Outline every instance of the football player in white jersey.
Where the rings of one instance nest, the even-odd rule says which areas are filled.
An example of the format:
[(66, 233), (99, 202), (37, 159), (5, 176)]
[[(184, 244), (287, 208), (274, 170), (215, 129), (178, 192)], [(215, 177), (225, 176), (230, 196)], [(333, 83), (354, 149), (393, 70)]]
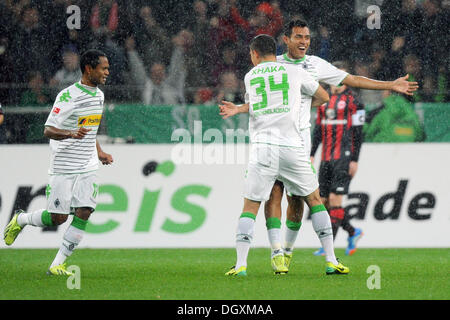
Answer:
[[(380, 81), (367, 78), (362, 76), (352, 75), (337, 69), (333, 65), (318, 57), (306, 54), (311, 42), (310, 32), (307, 23), (301, 20), (294, 20), (285, 25), (283, 40), (287, 47), (287, 53), (277, 57), (277, 61), (298, 65), (305, 69), (317, 81), (336, 86), (342, 83), (350, 87), (377, 90), (389, 90), (408, 95), (412, 95), (418, 88), (418, 83), (408, 81), (408, 75), (399, 78), (393, 81)], [(287, 195), (288, 203), (286, 218), (286, 230), (284, 246), (284, 252), (288, 268), (292, 259), (292, 255), (294, 244), (301, 226), (304, 204), (303, 200), (298, 198), (295, 199)], [(283, 185), (277, 181), (274, 186), (271, 193), (270, 200), (265, 203), (265, 214), (267, 218), (281, 219), (281, 203), (283, 192)], [(225, 119), (239, 113), (247, 113), (249, 109), (248, 103), (238, 106), (224, 100), (220, 106), (220, 114)], [(301, 137), (305, 141), (308, 148), (310, 148), (310, 113), (303, 113), (303, 117), (300, 121), (301, 125)], [(314, 99), (303, 94), (302, 103), (302, 107), (309, 110), (312, 107), (316, 107), (320, 105), (314, 101)], [(281, 223), (268, 225), (272, 230), (267, 231), (273, 234), (281, 233)]]
[[(226, 275), (246, 276), (247, 272), (247, 258), (254, 231), (255, 221), (261, 202), (269, 199), (273, 184), (277, 180), (281, 180), (292, 197), (304, 197), (311, 207), (313, 227), (318, 235), (325, 250), (327, 263), (326, 274), (348, 274), (349, 269), (338, 262), (334, 254), (333, 240), (330, 218), (320, 198), (317, 177), (309, 159), (309, 149), (305, 149), (305, 142), (300, 137), (300, 115), (303, 111), (300, 104), (302, 94), (313, 96), (322, 103), (330, 98), (325, 90), (306, 72), (297, 66), (280, 63), (276, 61), (276, 42), (271, 36), (262, 34), (255, 37), (250, 44), (250, 53), (252, 62), (255, 67), (245, 75), (246, 99), (250, 109), (249, 127), (251, 148), (244, 189), (244, 206), (239, 219), (236, 237), (237, 262)], [(276, 246), (272, 246), (272, 268), (276, 274), (284, 274), (288, 272), (279, 238)]]
[(99, 159), (104, 165), (112, 164), (113, 160), (112, 156), (102, 150), (96, 138), (103, 111), (104, 96), (98, 85), (104, 85), (109, 74), (109, 64), (106, 55), (98, 50), (91, 49), (82, 54), (80, 61), (80, 67), (82, 71), (82, 77), (80, 81), (62, 90), (57, 96), (53, 107), (45, 124), (44, 135), (50, 139), (51, 157), (49, 172), (49, 182), (46, 190), (47, 208), (28, 213), (21, 210), (16, 211), (13, 217), (5, 229), (4, 240), (7, 245), (11, 245), (22, 230), (28, 225), (38, 227), (57, 226), (65, 222), (72, 211), (74, 215), (72, 222), (65, 232), (61, 246), (47, 273), (53, 275), (72, 275), (67, 269), (65, 261), (72, 253), (83, 237), (85, 228), (91, 213), (95, 210), (98, 191), (97, 172)]

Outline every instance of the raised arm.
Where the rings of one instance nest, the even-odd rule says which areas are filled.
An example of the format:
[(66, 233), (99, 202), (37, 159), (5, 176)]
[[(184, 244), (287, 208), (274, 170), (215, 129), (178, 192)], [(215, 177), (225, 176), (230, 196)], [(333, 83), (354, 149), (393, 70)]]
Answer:
[(366, 77), (353, 75), (349, 74), (343, 81), (342, 83), (348, 86), (356, 88), (368, 89), (375, 90), (390, 90), (407, 95), (413, 95), (413, 92), (417, 90), (419, 86), (417, 82), (411, 82), (407, 80), (409, 76), (408, 74), (393, 81), (382, 81), (371, 79)]

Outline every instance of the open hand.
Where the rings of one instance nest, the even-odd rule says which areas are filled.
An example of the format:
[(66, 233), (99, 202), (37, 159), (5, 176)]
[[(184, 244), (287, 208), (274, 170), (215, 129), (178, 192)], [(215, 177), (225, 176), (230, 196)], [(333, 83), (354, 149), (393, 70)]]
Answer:
[(393, 90), (399, 93), (412, 96), (414, 91), (416, 91), (419, 87), (417, 82), (408, 81), (407, 79), (409, 78), (409, 73), (405, 76), (397, 79), (393, 82), (392, 90)]

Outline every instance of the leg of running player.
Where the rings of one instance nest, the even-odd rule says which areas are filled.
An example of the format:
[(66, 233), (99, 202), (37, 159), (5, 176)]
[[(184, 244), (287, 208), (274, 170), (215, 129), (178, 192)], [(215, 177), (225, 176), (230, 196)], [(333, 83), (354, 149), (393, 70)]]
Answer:
[(288, 269), (286, 265), (281, 240), (281, 204), (284, 188), (282, 182), (277, 180), (272, 188), (269, 200), (265, 202), (264, 211), (265, 211), (266, 225), (268, 236), (271, 247), (271, 264), (275, 274), (283, 274), (287, 273)]
[(304, 202), (302, 197), (296, 196), (291, 196), (287, 195), (288, 204), (286, 218), (286, 229), (284, 249), (285, 264), (289, 269), (292, 258), (294, 245), (298, 235), (302, 222), (303, 215), (304, 209)]
[(323, 204), (319, 193), (319, 189), (317, 189), (312, 193), (304, 198), (311, 211), (311, 216), (313, 227), (315, 231), (318, 236), (324, 250), (325, 254), (326, 261), (334, 264), (334, 266), (338, 264), (337, 260), (335, 256), (334, 249), (332, 227), (329, 214)]
[(244, 204), (243, 208), (242, 213), (239, 219), (236, 237), (236, 254), (237, 258), (235, 266), (231, 268), (231, 270), (226, 273), (227, 276), (231, 276), (235, 275), (240, 276), (246, 276), (247, 263), (247, 259), (250, 247), (254, 232), (254, 227), (257, 214), (260, 207), (261, 202), (248, 199), (244, 197)]
[(282, 217), (281, 204), (284, 188), (283, 183), (277, 180), (272, 188), (271, 193), (269, 200), (265, 202), (264, 207), (265, 217), (266, 221), (266, 225), (269, 242), (271, 246), (271, 259), (276, 255), (282, 255), (283, 253), (281, 242), (281, 215)]
[(70, 256), (81, 241), (84, 235), (86, 226), (91, 213), (93, 212), (93, 209), (88, 207), (82, 207), (80, 208), (76, 208), (74, 216), (72, 222), (67, 229), (64, 234), (62, 243), (53, 261), (50, 266), (50, 270), (51, 269), (57, 266), (63, 265), (66, 259)]

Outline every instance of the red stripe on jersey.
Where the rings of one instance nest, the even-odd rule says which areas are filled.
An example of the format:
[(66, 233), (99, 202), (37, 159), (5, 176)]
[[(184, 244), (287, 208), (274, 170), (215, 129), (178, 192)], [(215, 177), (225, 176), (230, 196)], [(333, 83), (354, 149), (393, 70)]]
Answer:
[[(331, 159), (331, 152), (333, 144), (332, 136), (333, 130), (333, 126), (332, 124), (328, 124), (327, 126), (326, 124), (326, 143), (323, 145), (325, 150), (325, 161), (330, 161)], [(335, 103), (337, 99), (337, 96), (332, 96), (325, 109), (324, 119), (325, 118), (326, 120), (326, 109), (334, 109)]]
[[(352, 115), (356, 114), (357, 110), (357, 106), (354, 102), (354, 97), (352, 96), (350, 96), (349, 110), (348, 115), (348, 127), (347, 125), (348, 130), (350, 130), (352, 126)], [(350, 140), (351, 146), (351, 152), (353, 155), (354, 151), (354, 138), (353, 133), (352, 131)]]
[[(341, 146), (343, 133), (345, 124), (337, 124), (337, 129), (335, 145), (334, 152), (334, 159), (340, 159), (341, 155)], [(339, 120), (344, 120), (345, 116), (345, 111), (347, 108), (346, 104), (348, 103), (347, 95), (342, 95), (340, 101), (337, 102), (337, 115), (336, 119)]]

